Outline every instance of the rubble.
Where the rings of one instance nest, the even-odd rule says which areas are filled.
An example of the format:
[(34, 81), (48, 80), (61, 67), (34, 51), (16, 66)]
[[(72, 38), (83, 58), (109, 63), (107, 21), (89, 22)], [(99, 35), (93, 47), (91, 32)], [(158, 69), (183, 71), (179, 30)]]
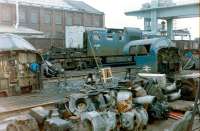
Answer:
[[(162, 75), (162, 78), (155, 77), (156, 79), (140, 77), (139, 75), (134, 78), (136, 79), (128, 80), (118, 80), (117, 86), (114, 82), (97, 81), (99, 80), (97, 78), (93, 79), (90, 78), (94, 78), (93, 74), (89, 74), (89, 76), (83, 85), (84, 88), (78, 93), (72, 93), (68, 96), (64, 100), (57, 103), (56, 109), (52, 110), (47, 110), (41, 107), (32, 108), (29, 114), (30, 114), (37, 123), (42, 130), (48, 131), (52, 131), (57, 130), (61, 131), (70, 130), (75, 131), (80, 130), (80, 128), (84, 131), (105, 131), (116, 130), (139, 131), (143, 131), (147, 126), (147, 125), (152, 123), (156, 120), (164, 120), (168, 119), (170, 112), (172, 108), (169, 108), (169, 101), (173, 101), (181, 98), (181, 88), (178, 81), (168, 82), (165, 75)], [(192, 109), (191, 107), (186, 109)], [(161, 81), (164, 80), (165, 82)]]
[(49, 115), (49, 111), (44, 109), (45, 108), (39, 107), (35, 107), (37, 108), (32, 108), (29, 114), (33, 117), (35, 118), (38, 123), (38, 124), (42, 124), (48, 116)]
[(24, 115), (20, 115), (8, 118), (3, 121), (7, 123), (5, 127), (7, 128), (3, 130), (8, 131), (39, 131), (39, 128), (37, 123), (35, 119), (29, 115), (28, 114)]
[(91, 112), (87, 112), (82, 114), (81, 116), (81, 120), (85, 128), (89, 130), (87, 131), (108, 131), (116, 129), (117, 122), (116, 119), (116, 113), (112, 112), (99, 112), (93, 111)]
[(70, 129), (71, 129), (71, 123), (69, 121), (65, 120), (62, 119), (58, 117), (54, 117), (54, 118), (47, 119), (44, 124), (44, 131), (66, 131)]

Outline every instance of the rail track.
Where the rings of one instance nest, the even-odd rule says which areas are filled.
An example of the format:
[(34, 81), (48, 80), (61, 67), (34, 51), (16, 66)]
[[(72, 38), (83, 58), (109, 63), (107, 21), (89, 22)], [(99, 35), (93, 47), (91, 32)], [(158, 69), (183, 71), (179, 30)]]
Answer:
[[(66, 71), (65, 72), (65, 78), (64, 75), (60, 77), (59, 77), (43, 78), (44, 81), (48, 81), (49, 82), (60, 79), (61, 80), (65, 79), (63, 78), (69, 79), (78, 78), (76, 79), (81, 78), (82, 78), (86, 76), (87, 76), (88, 73), (93, 73), (97, 72), (97, 69), (95, 69), (91, 68), (91, 69), (80, 70), (76, 70), (70, 71), (72, 70)], [(124, 73), (126, 72), (126, 68), (131, 68), (135, 69), (133, 68), (138, 69), (134, 66), (125, 66), (121, 67), (112, 67), (112, 73), (115, 74)]]
[(0, 113), (0, 121), (6, 118), (22, 114), (28, 113), (30, 110), (31, 109), (35, 107), (40, 107), (38, 106), (43, 107), (47, 109), (51, 109), (55, 108), (55, 105), (56, 101), (52, 102), (51, 102), (39, 104), (30, 106), (22, 107), (9, 110), (1, 112)]

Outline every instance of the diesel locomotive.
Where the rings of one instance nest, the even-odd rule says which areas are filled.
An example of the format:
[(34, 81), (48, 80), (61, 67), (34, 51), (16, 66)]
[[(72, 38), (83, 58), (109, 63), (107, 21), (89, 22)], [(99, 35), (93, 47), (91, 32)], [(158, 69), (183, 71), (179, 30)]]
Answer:
[(170, 71), (175, 72), (181, 70), (181, 64), (180, 59), (181, 55), (179, 49), (175, 47), (172, 41), (166, 38), (161, 38), (143, 39), (142, 31), (140, 29), (136, 28), (112, 29), (85, 29), (77, 30), (77, 28), (71, 27), (68, 29), (68, 33), (66, 33), (66, 48), (60, 49), (62, 48), (57, 48), (53, 47), (45, 54), (45, 58), (53, 63), (60, 63), (64, 69), (85, 68), (92, 66), (96, 66), (96, 64), (107, 65), (131, 65), (135, 64), (142, 67), (147, 66), (151, 68), (152, 72), (156, 72), (158, 71), (163, 73), (167, 73)]

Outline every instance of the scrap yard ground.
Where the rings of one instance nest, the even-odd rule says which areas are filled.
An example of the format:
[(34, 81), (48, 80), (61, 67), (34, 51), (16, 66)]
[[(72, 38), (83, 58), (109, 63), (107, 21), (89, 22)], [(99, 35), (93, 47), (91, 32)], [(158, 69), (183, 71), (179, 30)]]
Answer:
[[(61, 79), (55, 78), (47, 79), (43, 82), (44, 86), (44, 88), (40, 91), (35, 92), (30, 94), (20, 95), (22, 96), (16, 96), (1, 98), (0, 101), (1, 104), (0, 109), (0, 120), (1, 120), (8, 117), (17, 115), (22, 114), (26, 114), (30, 109), (34, 107), (41, 106), (47, 109), (54, 109), (55, 103), (63, 100), (68, 96), (73, 93), (75, 93), (79, 92), (81, 88), (84, 83), (84, 76), (88, 74), (87, 73), (96, 71), (93, 68), (92, 70), (82, 71), (68, 71), (67, 70), (66, 75), (72, 77), (67, 79), (67, 86), (63, 88), (63, 87), (59, 85), (59, 81), (63, 81), (65, 79)], [(169, 118), (166, 120), (158, 120), (148, 125), (145, 131), (164, 131), (165, 129), (169, 129), (176, 120)], [(114, 67), (113, 70), (113, 80), (116, 81), (124, 78), (125, 74), (126, 67)], [(199, 125), (199, 121), (197, 116), (195, 120), (193, 127), (194, 129), (198, 127)], [(187, 102), (181, 101), (181, 106), (186, 106), (193, 104), (193, 102)], [(174, 107), (175, 106), (180, 106), (180, 105), (175, 102), (176, 103), (172, 103)], [(72, 76), (68, 74), (73, 74), (73, 76)], [(191, 71), (194, 72), (199, 72), (197, 71)], [(200, 131), (200, 129), (195, 130)]]

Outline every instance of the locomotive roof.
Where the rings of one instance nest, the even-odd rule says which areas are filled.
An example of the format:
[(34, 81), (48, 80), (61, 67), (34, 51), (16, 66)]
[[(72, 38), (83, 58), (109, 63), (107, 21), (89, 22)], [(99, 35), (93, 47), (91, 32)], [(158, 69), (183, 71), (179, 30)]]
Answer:
[(159, 38), (145, 39), (139, 40), (135, 40), (130, 42), (124, 46), (123, 51), (125, 54), (129, 54), (129, 49), (134, 46), (150, 45), (150, 50), (155, 53), (160, 49), (162, 48), (171, 47), (175, 47), (173, 43), (170, 39), (163, 37)]

